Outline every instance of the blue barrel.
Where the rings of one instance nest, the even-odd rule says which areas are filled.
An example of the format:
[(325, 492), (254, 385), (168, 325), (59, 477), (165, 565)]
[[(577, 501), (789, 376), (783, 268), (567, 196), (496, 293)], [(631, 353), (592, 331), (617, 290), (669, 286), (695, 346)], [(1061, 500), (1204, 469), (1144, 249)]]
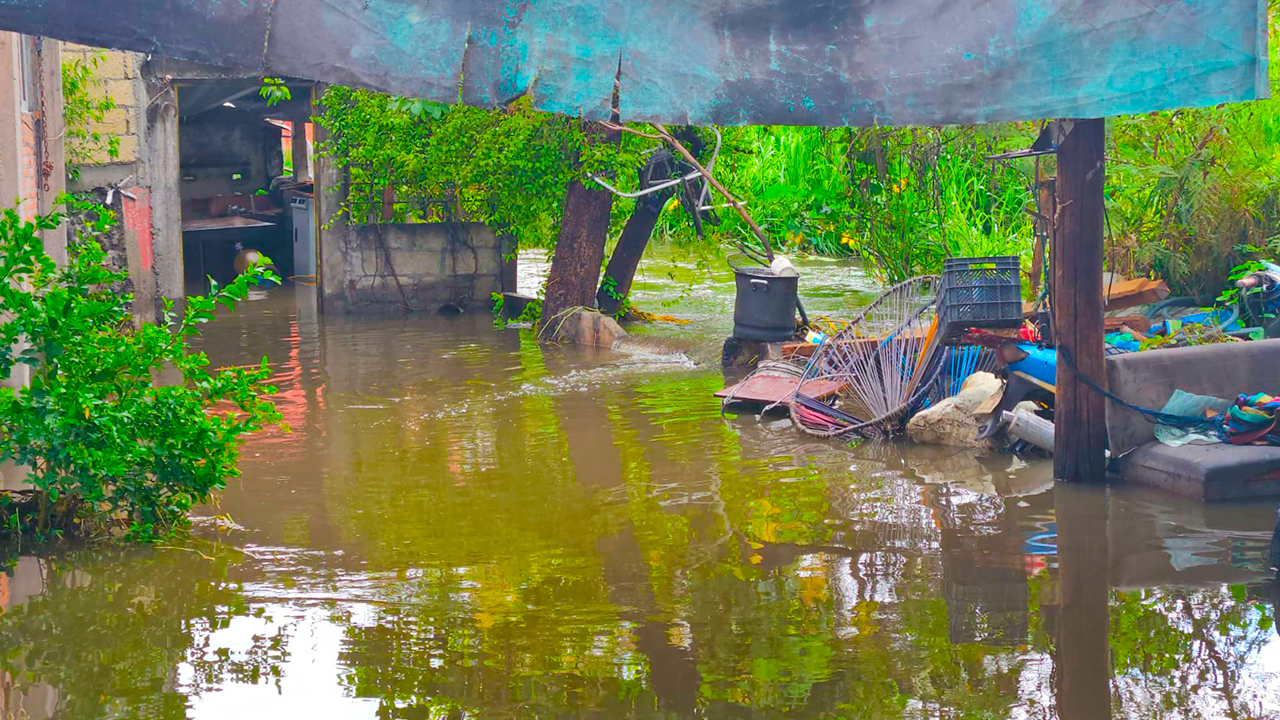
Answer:
[(789, 340), (794, 334), (796, 327), (795, 319), (798, 294), (798, 277), (794, 275), (777, 275), (765, 268), (734, 268), (736, 288), (733, 337), (741, 339), (774, 342)]

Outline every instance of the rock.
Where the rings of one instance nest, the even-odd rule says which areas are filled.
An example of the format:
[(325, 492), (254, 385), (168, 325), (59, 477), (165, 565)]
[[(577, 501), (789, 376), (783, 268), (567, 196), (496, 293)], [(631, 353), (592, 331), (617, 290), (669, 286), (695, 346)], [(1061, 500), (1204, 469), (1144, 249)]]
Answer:
[(610, 348), (627, 333), (613, 318), (594, 311), (579, 310), (560, 321), (555, 321), (555, 326), (544, 326), (539, 332), (540, 339), (549, 339), (556, 342)]
[(730, 336), (725, 342), (722, 351), (722, 368), (755, 367), (761, 360), (781, 360), (783, 356), (782, 351), (783, 343), (741, 339)]
[(989, 439), (980, 441), (976, 439), (984, 419), (975, 416), (974, 410), (987, 399), (1002, 388), (1002, 381), (990, 373), (979, 372), (967, 379), (957, 395), (945, 399), (934, 406), (918, 413), (908, 422), (907, 429), (908, 435), (914, 442), (983, 449), (996, 449), (998, 445)]

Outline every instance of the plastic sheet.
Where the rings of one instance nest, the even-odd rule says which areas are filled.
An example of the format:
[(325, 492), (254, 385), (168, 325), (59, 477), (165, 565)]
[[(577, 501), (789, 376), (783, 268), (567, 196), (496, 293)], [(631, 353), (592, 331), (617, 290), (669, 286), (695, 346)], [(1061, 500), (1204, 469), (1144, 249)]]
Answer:
[[(1231, 405), (1230, 401), (1219, 398), (1189, 393), (1176, 389), (1161, 411), (1165, 413), (1188, 417), (1204, 417), (1225, 412)], [(1156, 439), (1164, 444), (1175, 447), (1191, 443), (1204, 444), (1215, 444), (1221, 442), (1221, 438), (1200, 432), (1166, 425), (1157, 424), (1154, 432)]]
[(0, 3), (0, 29), (234, 68), (251, 77), (286, 76), (352, 85), (445, 102), (497, 107), (526, 94), (539, 109), (603, 120), (609, 116), (617, 77), (622, 119), (706, 125), (778, 124), (839, 126), (967, 124), (1058, 117), (1096, 117), (1257, 99), (1268, 95), (1266, 2), (1262, 0), (1199, 0), (1192, 2), (1041, 0), (867, 0), (378, 0), (5, 0)]

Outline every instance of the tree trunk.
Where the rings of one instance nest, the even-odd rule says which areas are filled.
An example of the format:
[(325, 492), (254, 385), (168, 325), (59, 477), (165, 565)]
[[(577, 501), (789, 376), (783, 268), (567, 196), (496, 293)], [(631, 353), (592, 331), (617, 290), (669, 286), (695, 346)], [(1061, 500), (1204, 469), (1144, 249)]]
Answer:
[[(617, 313), (628, 296), (640, 261), (660, 217), (662, 204), (655, 209), (651, 203), (637, 202), (636, 206), (624, 227), (604, 274), (601, 286), (596, 295), (596, 302), (602, 313), (613, 315)], [(610, 287), (609, 278), (614, 281)], [(657, 193), (662, 197), (667, 197), (662, 193)]]
[[(589, 190), (580, 180), (573, 180), (567, 188), (552, 264), (548, 279), (543, 307), (542, 323), (549, 322), (571, 308), (581, 306), (592, 307), (603, 258), (614, 194), (604, 189)], [(609, 133), (593, 123), (587, 127), (588, 142), (617, 144), (620, 140), (620, 133)]]

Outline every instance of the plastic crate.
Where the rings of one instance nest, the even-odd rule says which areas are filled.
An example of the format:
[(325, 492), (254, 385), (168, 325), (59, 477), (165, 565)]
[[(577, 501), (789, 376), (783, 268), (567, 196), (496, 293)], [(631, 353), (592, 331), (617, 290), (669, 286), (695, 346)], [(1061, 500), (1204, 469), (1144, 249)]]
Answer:
[(1020, 327), (1023, 321), (1020, 264), (1016, 256), (995, 256), (982, 258), (951, 258), (945, 259), (938, 303), (938, 325), (944, 345), (957, 343), (968, 328), (999, 328)]

